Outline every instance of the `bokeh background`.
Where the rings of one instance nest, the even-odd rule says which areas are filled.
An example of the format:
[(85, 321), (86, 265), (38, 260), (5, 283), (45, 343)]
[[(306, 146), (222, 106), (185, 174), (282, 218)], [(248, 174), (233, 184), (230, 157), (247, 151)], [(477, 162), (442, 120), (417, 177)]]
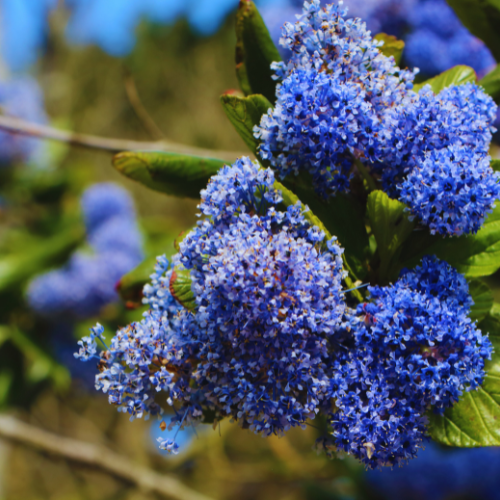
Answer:
[[(285, 437), (261, 438), (228, 422), (213, 430), (209, 424), (196, 433), (185, 431), (180, 455), (166, 457), (157, 449), (156, 438), (164, 434), (159, 421), (129, 420), (91, 387), (95, 367), (84, 365), (72, 358), (79, 340), (98, 320), (110, 331), (142, 316), (140, 302), (120, 299), (114, 288), (121, 276), (146, 258), (174, 252), (173, 239), (196, 222), (196, 202), (155, 193), (121, 176), (111, 165), (111, 154), (57, 142), (28, 140), (1, 132), (0, 137), (0, 408), (0, 499), (148, 499), (170, 497), (147, 490), (100, 467), (82, 465), (32, 442), (31, 429), (41, 429), (58, 436), (106, 447), (130, 462), (167, 476), (212, 499), (314, 500), (331, 499), (500, 499), (500, 450), (450, 450), (431, 445), (407, 468), (368, 474), (352, 459), (321, 450), (324, 423), (315, 421), (304, 430), (293, 430)], [(64, 130), (105, 137), (149, 141), (161, 139), (208, 149), (245, 152), (246, 147), (227, 119), (218, 99), (225, 90), (238, 88), (234, 65), (234, 14), (239, 1), (189, 0), (0, 0), (0, 113)], [(443, 0), (346, 0), (354, 14), (364, 16), (373, 31), (394, 34), (407, 42), (402, 65), (422, 66), (422, 80), (457, 64), (471, 64), (481, 77), (497, 64), (484, 45), (464, 28)], [(299, 0), (262, 0), (259, 5), (276, 41), (281, 25), (301, 9)], [(106, 237), (102, 246), (89, 222), (90, 207), (84, 201), (90, 191), (102, 205)], [(31, 425), (24, 430), (25, 439), (6, 439), (3, 415)], [(95, 190), (103, 182), (125, 188), (114, 198)], [(129, 207), (113, 219), (105, 213), (122, 202)], [(490, 282), (500, 297), (497, 275)], [(318, 439), (318, 450), (310, 447)]]

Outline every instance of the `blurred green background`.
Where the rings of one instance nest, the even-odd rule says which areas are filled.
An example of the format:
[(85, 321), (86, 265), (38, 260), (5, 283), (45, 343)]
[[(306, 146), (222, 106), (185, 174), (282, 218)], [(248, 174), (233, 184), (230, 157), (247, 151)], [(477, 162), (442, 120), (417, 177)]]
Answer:
[[(24, 293), (22, 288), (0, 294), (0, 317), (12, 319), (26, 331), (36, 332), (34, 346), (21, 340), (11, 349), (3, 347), (5, 362), (14, 355), (20, 371), (0, 386), (3, 406), (25, 421), (59, 435), (103, 445), (137, 463), (164, 473), (170, 473), (190, 487), (216, 499), (336, 499), (359, 498), (363, 487), (354, 481), (363, 471), (353, 460), (330, 460), (311, 448), (320, 433), (317, 429), (295, 430), (283, 438), (263, 439), (228, 422), (219, 429), (203, 428), (179, 456), (161, 456), (150, 436), (151, 423), (141, 420), (130, 423), (128, 417), (109, 405), (105, 395), (88, 392), (77, 383), (70, 383), (65, 369), (48, 360), (42, 375), (36, 375), (40, 359), (36, 347), (45, 352), (50, 329), (22, 307), (13, 311), (11, 305)], [(206, 148), (245, 151), (246, 147), (226, 117), (218, 100), (223, 91), (237, 87), (234, 65), (234, 20), (231, 16), (216, 36), (199, 39), (182, 20), (172, 27), (154, 26), (143, 23), (138, 31), (138, 42), (132, 54), (124, 59), (112, 58), (97, 48), (69, 48), (63, 37), (64, 19), (54, 16), (52, 21), (49, 49), (40, 61), (37, 70), (51, 124), (59, 128), (106, 137), (153, 140), (129, 95), (126, 87), (135, 89), (147, 113), (168, 140)], [(136, 202), (148, 254), (172, 253), (170, 239), (195, 223), (196, 203), (190, 200), (175, 199), (146, 189), (123, 177), (111, 167), (111, 154), (50, 143), (52, 163), (46, 171), (28, 170), (22, 164), (2, 176), (3, 195), (10, 201), (10, 209), (0, 211), (0, 255), (8, 255), (29, 244), (26, 228), (40, 241), (55, 234), (57, 225), (78, 219), (78, 198), (85, 187), (95, 182), (112, 181), (121, 184), (131, 192)], [(9, 499), (138, 499), (161, 498), (101, 470), (85, 467), (22, 445), (0, 440), (0, 498)], [(122, 305), (112, 305), (97, 318), (115, 327), (140, 317), (141, 309), (126, 312)], [(91, 319), (81, 324), (77, 333), (82, 336), (95, 321)], [(52, 265), (60, 265), (68, 255), (61, 255)]]

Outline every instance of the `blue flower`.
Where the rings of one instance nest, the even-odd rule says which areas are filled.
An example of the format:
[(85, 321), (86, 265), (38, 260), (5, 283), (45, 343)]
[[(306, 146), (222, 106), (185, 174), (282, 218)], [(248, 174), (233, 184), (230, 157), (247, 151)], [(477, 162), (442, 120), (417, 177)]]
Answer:
[(196, 435), (196, 430), (192, 427), (186, 428), (182, 430), (176, 429), (170, 429), (166, 428), (163, 419), (161, 423), (157, 420), (150, 423), (150, 433), (151, 441), (155, 450), (165, 456), (167, 456), (173, 452), (167, 451), (166, 453), (158, 451), (163, 448), (158, 446), (160, 442), (164, 443), (166, 440), (170, 439), (178, 445), (177, 452), (181, 452), (187, 449)]
[(322, 9), (318, 0), (305, 4), (303, 14), (295, 25), (285, 24), (281, 42), (292, 54), (288, 62), (273, 64), (277, 77), (283, 81), (278, 85), (276, 107), (263, 116), (261, 123), (254, 131), (256, 137), (261, 140), (259, 153), (262, 158), (268, 160), (282, 178), (306, 170), (313, 175), (313, 183), (319, 194), (325, 197), (349, 189), (349, 181), (355, 167), (355, 158), (378, 165), (383, 160), (392, 137), (397, 112), (408, 104), (408, 91), (411, 87), (414, 76), (412, 72), (399, 70), (393, 59), (385, 56), (378, 51), (380, 43), (372, 39), (364, 24), (358, 19), (344, 19), (345, 12), (333, 4)]
[[(155, 400), (158, 393), (163, 392), (167, 403), (172, 406), (176, 400), (185, 405), (186, 411), (173, 417), (175, 421), (186, 426), (200, 420), (203, 412), (190, 384), (194, 367), (191, 363), (198, 358), (199, 343), (194, 340), (196, 326), (190, 313), (184, 309), (170, 294), (169, 287), (172, 272), (166, 259), (159, 258), (155, 273), (152, 277), (152, 284), (145, 289), (145, 302), (152, 305), (140, 322), (135, 322), (120, 330), (112, 339), (108, 349), (97, 355), (94, 349), (89, 349), (94, 359), (100, 360), (101, 372), (96, 377), (96, 388), (108, 394), (110, 403), (118, 406), (120, 411), (128, 413), (132, 419), (150, 415), (159, 415), (164, 412), (161, 407)], [(169, 450), (174, 451), (175, 447), (173, 443)]]
[(406, 38), (405, 57), (409, 64), (419, 67), (423, 73), (431, 76), (442, 72), (456, 65), (463, 64), (473, 67), (476, 71), (483, 74), (495, 65), (495, 60), (483, 42), (471, 35), (469, 31), (463, 26), (451, 7), (443, 0), (420, 0), (413, 8), (408, 10), (408, 15), (407, 19), (412, 31)]
[(496, 200), (500, 197), (499, 173), (493, 172), (490, 166), (490, 157), (477, 154), (466, 148), (449, 146), (448, 148), (431, 152), (418, 167), (414, 168), (401, 185), (400, 199), (410, 206), (410, 213), (430, 229), (431, 234), (456, 235), (475, 233), (480, 229), (487, 214), (492, 211)]
[(354, 455), (371, 467), (382, 465), (397, 465), (415, 457), (426, 436), (426, 412), (431, 408), (440, 413), (458, 401), (463, 392), (476, 389), (482, 382), (484, 375), (484, 361), (491, 358), (492, 346), (489, 340), (468, 317), (472, 303), (465, 278), (445, 262), (435, 258), (425, 257), (421, 266), (411, 271), (405, 269), (396, 284), (385, 287), (370, 287), (370, 302), (358, 306), (356, 316), (351, 321), (354, 337), (354, 344), (347, 342), (345, 351), (340, 349), (332, 382), (332, 387), (336, 410), (332, 416), (333, 434), (338, 447)]
[[(412, 90), (413, 73), (399, 70), (393, 59), (380, 54), (378, 42), (374, 41), (359, 19), (344, 19), (345, 12), (332, 5), (322, 9), (318, 0), (305, 4), (303, 14), (295, 25), (287, 24), (283, 31), (282, 45), (291, 51), (289, 62), (273, 64), (280, 82), (277, 88), (277, 101), (275, 107), (262, 117), (260, 125), (254, 128), (254, 136), (260, 140), (259, 153), (264, 160), (268, 160), (281, 178), (306, 172), (310, 174), (315, 190), (324, 198), (349, 190), (351, 179), (359, 175), (360, 163), (391, 197), (398, 198), (408, 204), (411, 214), (435, 232), (445, 235), (457, 235), (476, 232), (499, 196), (497, 177), (489, 167), (488, 151), (497, 110), (495, 102), (474, 84), (447, 87), (436, 96), (428, 85), (417, 93)], [(450, 188), (444, 193), (437, 193), (443, 188)]]
[(97, 344), (97, 339), (104, 343), (105, 339), (104, 334), (104, 328), (98, 322), (95, 327), (91, 328), (90, 332), (91, 332), (90, 336), (83, 337), (82, 340), (78, 341), (78, 345), (80, 346), (79, 352), (75, 353), (75, 357), (84, 361), (91, 359), (96, 357), (98, 347)]
[(118, 296), (115, 287), (120, 278), (139, 264), (143, 260), (142, 238), (137, 227), (133, 203), (126, 190), (110, 183), (102, 183), (91, 187), (82, 195), (82, 208), (87, 231), (87, 239), (93, 253), (77, 251), (63, 268), (51, 271), (37, 277), (30, 283), (28, 291), (28, 301), (34, 310), (48, 317), (64, 316), (82, 318), (94, 316), (106, 305), (117, 300)]
[(332, 78), (324, 72), (318, 72), (314, 69), (304, 70), (298, 69), (285, 79), (279, 87), (277, 104), (273, 111), (263, 117), (260, 127), (256, 131), (256, 135), (263, 142), (258, 152), (263, 159), (269, 160), (282, 178), (291, 175), (297, 175), (305, 168), (312, 176), (312, 182), (319, 194), (325, 197), (333, 193), (348, 191), (354, 160), (353, 152), (356, 147), (370, 144), (372, 135), (378, 132), (379, 124), (374, 112), (366, 101), (367, 96), (361, 85), (350, 82), (343, 83)]
[(92, 233), (99, 228), (102, 224), (115, 217), (117, 217), (134, 220), (135, 216), (135, 211), (133, 201), (127, 191), (123, 188), (111, 182), (96, 184), (88, 188), (83, 194), (81, 200), (82, 209), (87, 232)]
[[(340, 249), (334, 238), (326, 241), (325, 234), (305, 221), (301, 204), (289, 207), (285, 213), (276, 210), (282, 196), (275, 190), (273, 173), (243, 157), (231, 167), (225, 167), (214, 177), (203, 192), (200, 207), (202, 218), (195, 229), (184, 238), (174, 262), (190, 271), (197, 307), (192, 313), (184, 309), (171, 294), (170, 285), (174, 274), (165, 258), (159, 259), (151, 284), (144, 288), (145, 301), (150, 307), (141, 320), (119, 331), (101, 358), (104, 368), (97, 378), (97, 386), (108, 393), (110, 401), (134, 417), (162, 412), (155, 399), (156, 393), (164, 393), (168, 404), (183, 403), (171, 421), (182, 428), (202, 420), (206, 411), (214, 412), (216, 420), (228, 416), (261, 435), (281, 434), (293, 427), (300, 426), (330, 404), (331, 342), (343, 320), (345, 307), (342, 285), (344, 274)], [(176, 442), (169, 438), (161, 442), (162, 447), (172, 452), (177, 451)]]
[[(445, 0), (343, 0), (349, 18), (362, 18), (368, 28), (374, 35), (381, 32), (397, 36), (405, 41), (404, 59), (410, 67), (418, 67), (425, 75), (432, 76), (447, 70), (456, 65), (463, 64), (473, 67), (479, 74), (484, 74), (495, 66), (495, 60), (485, 44), (479, 39), (470, 34)], [(301, 13), (302, 2), (295, 0), (285, 0), (277, 5), (264, 6), (262, 12), (264, 18), (276, 43), (280, 40), (282, 26), (287, 22), (294, 22), (295, 16)], [(287, 59), (291, 53), (287, 50), (281, 50)], [(322, 0), (322, 4), (328, 3)]]

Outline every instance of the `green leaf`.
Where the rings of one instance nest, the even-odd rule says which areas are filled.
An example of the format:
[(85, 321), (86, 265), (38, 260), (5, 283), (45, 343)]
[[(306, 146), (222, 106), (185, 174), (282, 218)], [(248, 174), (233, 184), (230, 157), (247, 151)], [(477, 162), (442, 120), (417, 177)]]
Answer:
[(453, 8), (462, 22), (469, 30), (474, 35), (483, 41), (491, 51), (496, 60), (500, 60), (500, 32), (498, 28), (500, 25), (500, 0), (447, 0), (448, 4)]
[(271, 102), (275, 102), (275, 91), (277, 83), (272, 77), (274, 73), (271, 69), (271, 62), (281, 61), (280, 53), (276, 47), (264, 22), (254, 3), (248, 0), (240, 0), (239, 7), (236, 18), (236, 34), (237, 38), (236, 51), (236, 69), (241, 89), (246, 95), (255, 94), (262, 94)]
[(23, 355), (29, 363), (27, 374), (29, 381), (36, 383), (49, 378), (57, 388), (63, 389), (68, 387), (71, 379), (67, 369), (56, 362), (51, 355), (34, 342), (29, 336), (14, 326), (9, 328), (9, 338), (23, 354)]
[(493, 295), (489, 287), (483, 282), (479, 280), (472, 280), (469, 284), (469, 292), (472, 297), (474, 304), (471, 309), (470, 317), (474, 320), (481, 321), (490, 313), (493, 305)]
[(488, 276), (500, 269), (500, 202), (488, 217), (476, 235), (446, 238), (438, 236), (432, 236), (423, 231), (409, 239), (403, 250), (401, 258), (401, 265), (405, 267), (413, 267), (418, 264), (424, 255), (435, 255), (439, 258), (445, 260), (468, 278), (474, 278)]
[(500, 320), (500, 304), (494, 302), (490, 311), (491, 316), (492, 316), (496, 319)]
[(175, 268), (171, 276), (169, 289), (173, 297), (185, 308), (192, 311), (196, 309), (196, 303), (194, 295), (191, 288), (192, 281), (190, 275), (190, 271), (183, 269)]
[(478, 84), (484, 88), (485, 92), (491, 96), (498, 104), (500, 101), (500, 65), (497, 65), (494, 70), (489, 73), (484, 77), (480, 80)]
[(118, 171), (127, 177), (140, 183), (153, 190), (175, 196), (182, 197), (199, 198), (200, 191), (205, 188), (211, 176), (215, 175), (226, 162), (217, 159), (192, 156), (180, 154), (160, 152), (123, 152), (114, 156), (113, 165)]
[(252, 95), (242, 98), (232, 94), (222, 94), (221, 101), (225, 112), (231, 122), (251, 151), (256, 154), (259, 142), (254, 136), (253, 130), (254, 126), (260, 124), (261, 117), (273, 106), (263, 95)]
[(37, 274), (44, 271), (49, 267), (63, 262), (72, 254), (76, 247), (84, 241), (85, 233), (83, 227), (74, 226), (52, 237), (35, 242), (23, 252), (8, 256), (0, 260), (0, 292), (4, 292), (14, 287), (19, 287), (24, 286), (25, 282)]
[(383, 33), (378, 33), (374, 38), (375, 40), (384, 42), (384, 45), (381, 46), (379, 50), (385, 55), (389, 57), (393, 56), (397, 64), (399, 65), (405, 45), (404, 41), (397, 39), (397, 37)]
[(399, 201), (390, 199), (387, 194), (382, 191), (378, 190), (373, 192), (368, 196), (367, 205), (367, 214), (371, 228), (376, 240), (378, 253), (380, 259), (379, 276), (379, 280), (383, 282), (387, 281), (389, 268), (392, 260), (401, 246), (410, 235), (416, 223), (409, 221), (405, 205)]
[(414, 85), (414, 91), (417, 92), (427, 84), (431, 85), (433, 91), (436, 95), (442, 90), (450, 86), (456, 86), (465, 84), (471, 82), (477, 82), (476, 72), (470, 67), (463, 65), (458, 65), (422, 83)]
[(465, 393), (455, 405), (445, 411), (444, 416), (431, 413), (429, 416), (430, 420), (429, 431), (432, 438), (438, 442), (450, 446), (467, 447), (496, 446), (500, 445), (500, 321), (489, 315), (478, 325), (483, 333), (488, 333), (494, 348), (492, 360), (486, 362), (486, 376), (482, 385), (478, 390)]

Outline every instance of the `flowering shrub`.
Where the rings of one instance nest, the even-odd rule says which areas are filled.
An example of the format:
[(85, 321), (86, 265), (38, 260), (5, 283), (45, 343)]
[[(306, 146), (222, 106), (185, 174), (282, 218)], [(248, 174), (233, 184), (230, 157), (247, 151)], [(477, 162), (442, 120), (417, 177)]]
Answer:
[[(472, 34), (462, 23), (446, 0), (343, 0), (348, 16), (354, 18), (362, 18), (366, 23), (367, 27), (373, 34), (384, 33), (402, 38), (405, 44), (403, 57), (409, 66), (419, 68), (425, 75), (432, 76), (449, 69), (456, 65), (466, 64), (482, 75), (492, 70), (495, 65), (495, 58), (483, 41)], [(279, 5), (271, 4), (262, 6), (262, 12), (273, 38), (276, 42), (280, 39), (282, 25), (286, 22), (294, 22), (295, 16), (301, 12), (302, 2), (298, 0), (286, 0)], [(285, 57), (289, 57), (289, 50), (282, 48), (282, 52)], [(328, 1), (322, 0), (322, 5), (326, 5)]]
[(87, 241), (94, 253), (79, 251), (74, 253), (67, 264), (62, 268), (38, 276), (31, 281), (28, 290), (28, 302), (32, 309), (48, 317), (59, 317), (87, 318), (98, 314), (102, 307), (118, 299), (115, 287), (121, 277), (140, 263), (143, 257), (141, 236), (138, 231), (133, 203), (129, 195), (123, 188), (111, 183), (101, 183), (88, 188), (83, 195), (81, 202), (86, 227)]
[[(327, 422), (329, 435), (319, 440), (318, 448), (344, 450), (371, 468), (404, 464), (416, 455), (430, 437), (445, 444), (476, 446), (497, 444), (490, 427), (498, 415), (498, 378), (489, 374), (499, 368), (494, 348), (500, 329), (490, 290), (480, 279), (500, 269), (498, 217), (499, 177), (489, 152), (497, 106), (477, 81), (473, 69), (460, 66), (422, 85), (414, 83), (417, 71), (398, 68), (388, 37), (376, 41), (360, 19), (348, 19), (341, 5), (321, 6), (319, 0), (306, 1), (298, 21), (283, 28), (282, 43), (290, 55), (283, 63), (252, 1), (242, 0), (237, 17), (237, 74), (244, 94), (231, 91), (220, 97), (226, 114), (258, 160), (240, 157), (229, 167), (216, 160), (169, 153), (129, 152), (115, 156), (114, 165), (120, 172), (158, 191), (197, 198), (193, 184), (203, 179), (198, 224), (176, 242), (177, 253), (170, 261), (160, 255), (151, 282), (144, 286), (143, 301), (148, 307), (142, 318), (122, 328), (108, 342), (99, 323), (81, 342), (77, 358), (99, 361), (96, 388), (108, 394), (110, 402), (134, 418), (161, 415), (167, 406), (173, 410), (171, 429), (218, 422), (226, 417), (263, 436), (281, 435), (318, 417)], [(175, 454), (179, 447), (175, 437), (159, 438), (160, 447)], [(102, 211), (98, 206), (88, 220)]]

